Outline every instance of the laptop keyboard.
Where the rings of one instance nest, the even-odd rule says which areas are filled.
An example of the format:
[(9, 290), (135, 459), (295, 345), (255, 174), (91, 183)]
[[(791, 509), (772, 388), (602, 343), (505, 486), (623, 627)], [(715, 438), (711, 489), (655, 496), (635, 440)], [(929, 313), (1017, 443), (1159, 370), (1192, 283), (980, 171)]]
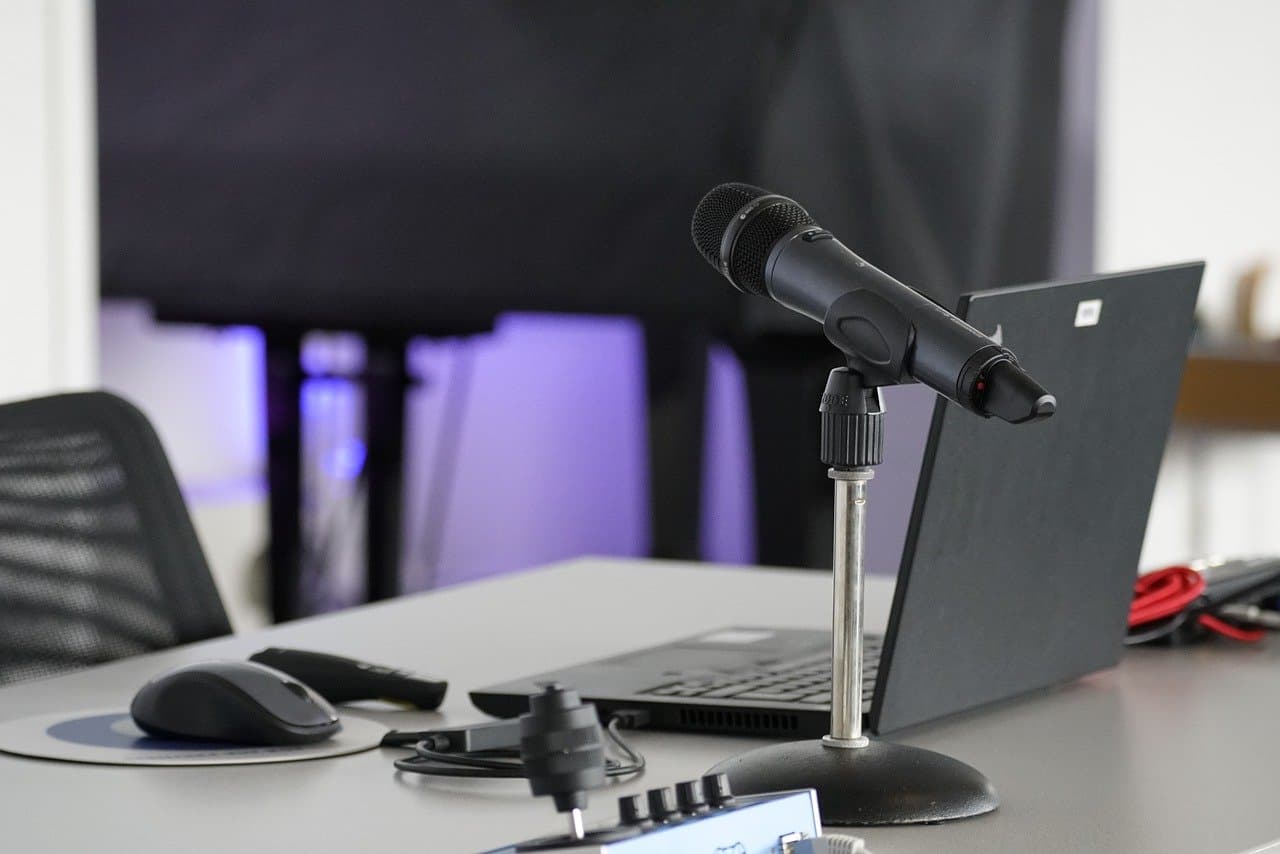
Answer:
[[(667, 697), (713, 699), (731, 699), (741, 701), (790, 702), (816, 706), (829, 707), (831, 699), (831, 657), (825, 653), (817, 656), (770, 665), (754, 671), (730, 674), (702, 675), (665, 683), (638, 693)], [(868, 704), (876, 680), (883, 636), (870, 634), (863, 639), (863, 688), (864, 706)]]

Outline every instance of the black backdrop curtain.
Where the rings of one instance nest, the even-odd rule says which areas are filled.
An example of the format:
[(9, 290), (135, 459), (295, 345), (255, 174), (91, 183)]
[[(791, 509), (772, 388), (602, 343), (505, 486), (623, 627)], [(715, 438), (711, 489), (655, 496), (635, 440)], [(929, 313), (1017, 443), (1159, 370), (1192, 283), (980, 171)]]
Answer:
[(97, 7), (103, 293), (148, 298), (163, 318), (449, 335), (485, 327), (499, 310), (521, 309), (637, 313), (662, 346), (651, 346), (656, 553), (680, 557), (695, 553), (702, 347), (708, 335), (727, 336), (745, 360), (753, 414), (760, 560), (779, 564), (822, 563), (824, 545), (808, 536), (809, 517), (823, 506), (826, 485), (817, 473), (814, 404), (832, 355), (816, 330), (762, 301), (736, 297), (703, 266), (690, 245), (687, 223), (699, 195), (720, 180), (749, 180), (797, 197), (822, 222), (873, 262), (948, 304), (963, 290), (1046, 277), (1051, 261), (1065, 0), (866, 0), (857, 3), (753, 0), (653, 3), (282, 0), (173, 3), (166, 0), (99, 0)]

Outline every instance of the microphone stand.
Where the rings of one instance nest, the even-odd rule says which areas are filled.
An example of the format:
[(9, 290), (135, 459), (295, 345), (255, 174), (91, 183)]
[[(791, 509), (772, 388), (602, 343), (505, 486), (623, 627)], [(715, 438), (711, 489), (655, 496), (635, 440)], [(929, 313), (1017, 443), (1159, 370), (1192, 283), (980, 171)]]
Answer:
[(834, 484), (833, 630), (831, 728), (823, 739), (771, 745), (738, 755), (716, 766), (710, 773), (726, 773), (735, 792), (747, 794), (815, 788), (824, 825), (874, 825), (935, 823), (984, 814), (997, 808), (999, 799), (991, 783), (977, 770), (957, 760), (929, 750), (865, 737), (862, 731), (862, 671), (865, 528), (868, 484), (883, 456), (883, 404), (879, 387), (869, 386), (862, 374), (849, 367), (832, 370), (821, 403), (822, 426), (821, 457)]

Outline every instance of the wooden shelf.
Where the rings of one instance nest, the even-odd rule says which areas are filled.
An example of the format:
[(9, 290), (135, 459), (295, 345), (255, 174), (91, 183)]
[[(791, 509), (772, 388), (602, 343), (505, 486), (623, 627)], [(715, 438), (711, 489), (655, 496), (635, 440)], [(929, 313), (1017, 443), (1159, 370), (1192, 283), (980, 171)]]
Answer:
[(1259, 347), (1225, 350), (1196, 350), (1189, 357), (1175, 413), (1175, 422), (1181, 425), (1204, 428), (1261, 431), (1280, 431), (1280, 347)]

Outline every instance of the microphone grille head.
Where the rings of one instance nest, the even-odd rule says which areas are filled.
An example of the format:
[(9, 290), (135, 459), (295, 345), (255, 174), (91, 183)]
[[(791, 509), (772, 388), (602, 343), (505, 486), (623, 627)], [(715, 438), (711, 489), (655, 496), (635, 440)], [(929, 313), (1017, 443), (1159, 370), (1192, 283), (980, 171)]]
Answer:
[(734, 243), (729, 265), (730, 280), (744, 291), (757, 295), (766, 295), (765, 265), (776, 242), (783, 236), (798, 226), (815, 224), (813, 219), (803, 208), (788, 199), (775, 204), (770, 204), (744, 226)]
[(742, 183), (726, 183), (717, 186), (704, 195), (694, 211), (691, 229), (696, 248), (708, 263), (719, 270), (721, 244), (725, 233), (733, 219), (746, 204), (754, 199), (769, 194), (764, 189)]
[(720, 252), (725, 233), (744, 206), (763, 195), (775, 197), (762, 203), (761, 209), (745, 223), (734, 239), (728, 264), (728, 278), (739, 290), (756, 295), (766, 295), (764, 269), (771, 250), (779, 238), (798, 226), (816, 224), (809, 214), (795, 202), (749, 184), (731, 183), (717, 186), (705, 195), (695, 210), (692, 226), (693, 239), (700, 253), (717, 270), (721, 269)]

